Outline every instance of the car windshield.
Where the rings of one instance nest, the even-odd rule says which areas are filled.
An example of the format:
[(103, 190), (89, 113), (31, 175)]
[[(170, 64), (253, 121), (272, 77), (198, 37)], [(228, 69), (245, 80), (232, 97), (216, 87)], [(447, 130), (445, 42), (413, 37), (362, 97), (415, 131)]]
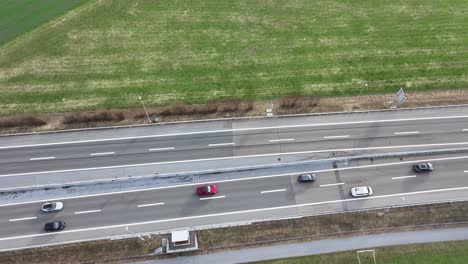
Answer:
[(421, 164), (420, 167), (422, 169), (427, 169), (428, 166), (425, 164)]
[(44, 207), (46, 209), (53, 209), (54, 208), (53, 204), (45, 204)]
[(206, 186), (202, 188), (202, 191), (205, 193), (209, 193), (211, 190), (210, 186)]

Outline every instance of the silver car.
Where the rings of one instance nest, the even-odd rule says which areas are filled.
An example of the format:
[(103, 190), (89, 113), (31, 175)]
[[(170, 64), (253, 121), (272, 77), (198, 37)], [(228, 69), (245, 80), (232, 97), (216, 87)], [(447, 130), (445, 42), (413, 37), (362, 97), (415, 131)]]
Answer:
[(47, 212), (60, 211), (64, 208), (64, 206), (62, 202), (56, 201), (58, 202), (51, 202), (45, 203), (43, 204), (41, 209), (43, 212)]
[(369, 196), (373, 194), (373, 191), (371, 187), (369, 186), (364, 186), (362, 187), (355, 187), (351, 189), (351, 195), (354, 197), (364, 197)]

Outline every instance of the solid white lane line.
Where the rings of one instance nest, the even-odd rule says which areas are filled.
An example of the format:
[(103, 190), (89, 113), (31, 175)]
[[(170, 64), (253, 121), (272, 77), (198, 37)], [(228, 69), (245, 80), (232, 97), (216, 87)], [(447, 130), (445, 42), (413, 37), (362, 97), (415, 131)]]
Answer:
[(26, 217), (24, 218), (10, 219), (9, 222), (14, 222), (18, 221), (31, 220), (38, 218), (36, 217)]
[(55, 159), (55, 157), (39, 157), (35, 158), (31, 158), (28, 160), (32, 161), (43, 160), (48, 160)]
[(225, 196), (213, 196), (215, 197), (210, 197), (200, 198), (200, 200), (205, 200), (220, 199), (227, 197)]
[(100, 212), (103, 210), (98, 209), (97, 210), (81, 211), (73, 213), (76, 215), (80, 214), (84, 214), (93, 213)]
[(104, 152), (102, 153), (93, 153), (89, 155), (94, 156), (99, 156), (108, 155), (112, 155), (116, 153), (114, 152)]
[(396, 177), (392, 177), (392, 180), (399, 179), (413, 178), (417, 176), (418, 175), (409, 175), (407, 176), (402, 176)]
[(147, 150), (150, 151), (160, 151), (169, 150), (173, 150), (176, 148), (174, 147), (166, 147), (164, 148), (152, 148)]
[(285, 189), (278, 189), (274, 190), (270, 190), (262, 191), (259, 193), (263, 194), (270, 193), (279, 192), (283, 192), (287, 190)]
[(0, 177), (7, 177), (29, 175), (45, 174), (54, 173), (72, 172), (105, 169), (124, 168), (156, 165), (169, 164), (185, 163), (206, 161), (227, 160), (247, 158), (264, 157), (283, 155), (291, 155), (319, 153), (328, 152), (349, 151), (372, 150), (388, 149), (411, 148), (426, 147), (445, 146), (449, 146), (468, 145), (468, 142), (456, 142), (454, 143), (440, 143), (428, 144), (408, 145), (390, 146), (374, 147), (352, 148), (335, 149), (321, 150), (305, 151), (295, 152), (284, 152), (265, 154), (247, 155), (243, 156), (225, 157), (202, 159), (185, 160), (177, 161), (158, 162), (152, 163), (146, 163), (123, 165), (96, 167), (76, 169), (72, 169), (49, 171), (44, 171), (23, 173), (9, 174), (0, 175)]
[(340, 136), (325, 136), (322, 138), (327, 139), (343, 138), (347, 138), (351, 136), (349, 135), (342, 135)]
[(468, 129), (462, 129), (462, 131), (468, 131)]
[(166, 204), (163, 202), (159, 202), (161, 203), (146, 204), (138, 205), (136, 206), (140, 208), (142, 207), (146, 207), (155, 206), (162, 205)]
[(276, 139), (272, 140), (267, 140), (272, 143), (278, 142), (282, 142), (293, 141), (296, 139)]
[(461, 115), (459, 116), (449, 116), (429, 117), (413, 118), (393, 119), (371, 120), (362, 121), (344, 122), (321, 123), (313, 124), (294, 125), (284, 126), (255, 127), (248, 128), (228, 129), (205, 131), (193, 132), (177, 133), (157, 135), (132, 136), (130, 137), (108, 138), (90, 140), (72, 141), (68, 141), (47, 143), (31, 144), (24, 145), (2, 146), (0, 148), (1, 149), (21, 148), (30, 147), (44, 146), (57, 145), (72, 144), (89, 143), (107, 141), (115, 141), (133, 139), (152, 138), (189, 135), (195, 135), (213, 133), (234, 132), (238, 132), (256, 130), (285, 129), (292, 128), (315, 127), (328, 126), (343, 125), (366, 124), (393, 122), (415, 121), (434, 120), (453, 119), (468, 118), (468, 115)]
[(232, 143), (219, 143), (211, 144), (207, 145), (210, 147), (219, 146), (225, 146), (234, 145), (234, 143), (230, 142)]
[(337, 183), (327, 184), (320, 185), (320, 187), (324, 187), (335, 186), (343, 185), (346, 183), (342, 182), (341, 183)]
[[(337, 171), (355, 170), (358, 169), (372, 168), (390, 166), (400, 166), (403, 164), (410, 164), (426, 162), (442, 161), (446, 161), (464, 159), (468, 159), (468, 156), (460, 156), (456, 157), (451, 157), (431, 159), (418, 160), (395, 162), (391, 163), (377, 164), (366, 165), (332, 169), (327, 169), (312, 171), (307, 171), (291, 173), (277, 174), (243, 178), (201, 182), (160, 187), (156, 187), (134, 190), (130, 190), (95, 194), (67, 197), (56, 198), (55, 200), (67, 200), (84, 198), (113, 195), (118, 194), (141, 192), (165, 189), (179, 188), (193, 186), (198, 186), (202, 184), (211, 184), (229, 182), (243, 181), (252, 180), (258, 180), (270, 178), (281, 177), (289, 177), (292, 175), (296, 175), (310, 173), (332, 172)], [(16, 205), (38, 203), (51, 201), (49, 199), (47, 200), (39, 200), (7, 204), (0, 204), (0, 207), (12, 206)]]
[(362, 201), (374, 199), (382, 199), (392, 197), (396, 197), (408, 195), (423, 194), (427, 193), (450, 192), (461, 190), (468, 190), (468, 186), (462, 187), (440, 189), (394, 194), (356, 198), (352, 198), (340, 200), (335, 200), (320, 202), (297, 204), (274, 207), (253, 209), (220, 213), (182, 217), (176, 218), (155, 220), (143, 222), (136, 222), (124, 224), (79, 229), (69, 230), (65, 230), (58, 233), (43, 233), (10, 237), (4, 237), (0, 238), (0, 241), (4, 241), (17, 239), (37, 237), (48, 236), (55, 236), (69, 233), (73, 233), (106, 229), (126, 227), (160, 223), (171, 222), (195, 219), (234, 215), (238, 214), (255, 213), (260, 212), (303, 207), (328, 204), (341, 203), (351, 201)]
[(403, 135), (414, 134), (418, 134), (421, 132), (417, 131), (408, 131), (406, 132), (396, 132), (393, 134), (398, 135)]

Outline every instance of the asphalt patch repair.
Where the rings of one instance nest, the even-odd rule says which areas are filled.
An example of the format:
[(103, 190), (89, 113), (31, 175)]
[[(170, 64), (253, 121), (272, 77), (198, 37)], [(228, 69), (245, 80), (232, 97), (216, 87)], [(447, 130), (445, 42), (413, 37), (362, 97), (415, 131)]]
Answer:
[(454, 226), (468, 226), (468, 201), (384, 209), (305, 217), (297, 219), (262, 222), (249, 225), (196, 231), (200, 250), (193, 252), (182, 253), (167, 255), (154, 255), (155, 251), (162, 246), (161, 241), (164, 235), (145, 236), (138, 238), (115, 240), (104, 240), (78, 243), (0, 253), (0, 263), (10, 263), (15, 264), (26, 263), (125, 263), (130, 261), (199, 254), (205, 254), (219, 251), (302, 241), (307, 241), (346, 236), (410, 230), (416, 230)]

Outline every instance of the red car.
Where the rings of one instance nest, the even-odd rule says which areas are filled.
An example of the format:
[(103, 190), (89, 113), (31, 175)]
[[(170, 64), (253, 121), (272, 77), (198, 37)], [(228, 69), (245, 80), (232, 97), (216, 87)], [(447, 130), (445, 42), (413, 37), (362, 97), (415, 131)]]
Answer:
[(213, 195), (217, 193), (217, 187), (214, 185), (209, 185), (205, 186), (201, 186), (197, 187), (197, 194), (200, 196), (209, 195)]

